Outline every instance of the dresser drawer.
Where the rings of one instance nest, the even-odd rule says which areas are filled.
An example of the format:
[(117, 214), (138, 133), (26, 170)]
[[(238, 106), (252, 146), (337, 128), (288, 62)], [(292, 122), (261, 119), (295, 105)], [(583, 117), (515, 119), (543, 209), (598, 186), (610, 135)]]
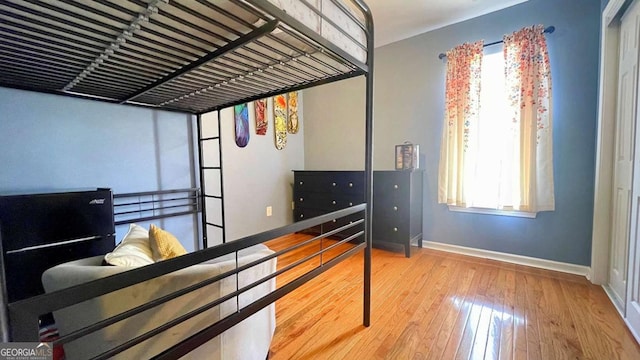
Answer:
[(294, 191), (293, 199), (295, 203), (295, 208), (298, 209), (308, 208), (323, 209), (327, 209), (327, 194), (307, 191)]
[(345, 194), (364, 194), (364, 172), (348, 171), (346, 172), (296, 172), (294, 182), (294, 190), (304, 192), (336, 193)]
[[(325, 226), (325, 231), (329, 231), (343, 226), (350, 223), (364, 218), (364, 213), (355, 213), (357, 214), (352, 214), (341, 218), (335, 219), (324, 224)], [(362, 228), (359, 231), (364, 227), (359, 225), (353, 228)]]
[(326, 192), (326, 183), (327, 181), (325, 177), (321, 176), (305, 175), (296, 173), (294, 180), (294, 192)]
[(398, 243), (404, 243), (409, 236), (409, 228), (407, 224), (397, 224), (386, 222), (378, 222), (373, 219), (373, 230), (372, 235), (373, 241), (391, 242)]
[(359, 204), (364, 202), (364, 194), (342, 194), (330, 193), (308, 192), (295, 191), (294, 196), (295, 208), (310, 208), (327, 210), (329, 212), (338, 210)]
[[(323, 224), (322, 228), (322, 232), (326, 233), (362, 219), (364, 219), (364, 213), (362, 212), (360, 213), (352, 214), (345, 217), (339, 218)], [(361, 231), (364, 231), (364, 222), (343, 230), (333, 235), (334, 236), (343, 239), (351, 236), (356, 234)], [(353, 241), (363, 240), (361, 235)]]
[[(374, 208), (372, 217), (373, 231), (375, 233), (377, 229), (393, 231), (395, 233), (406, 230), (408, 234), (410, 227), (410, 212), (406, 204), (399, 204), (398, 206), (390, 207), (381, 207), (380, 204), (374, 204)], [(400, 229), (397, 231), (393, 229)], [(397, 208), (397, 210), (393, 209)]]
[(393, 219), (403, 219), (403, 221), (409, 218), (410, 214), (410, 209), (409, 204), (405, 201), (398, 201), (394, 199), (376, 197), (373, 204), (373, 218), (383, 220), (381, 219), (386, 219), (386, 221), (397, 222), (397, 221)]
[(345, 172), (343, 173), (339, 173), (329, 174), (330, 176), (327, 183), (332, 193), (353, 194), (361, 194), (363, 200), (364, 188), (364, 172)]
[(385, 193), (398, 194), (407, 194), (410, 190), (410, 177), (411, 173), (403, 171), (386, 171), (384, 172), (374, 172), (374, 192), (381, 194)]
[(300, 208), (296, 208), (294, 211), (294, 221), (300, 221), (326, 214), (326, 211), (324, 211), (320, 209)]

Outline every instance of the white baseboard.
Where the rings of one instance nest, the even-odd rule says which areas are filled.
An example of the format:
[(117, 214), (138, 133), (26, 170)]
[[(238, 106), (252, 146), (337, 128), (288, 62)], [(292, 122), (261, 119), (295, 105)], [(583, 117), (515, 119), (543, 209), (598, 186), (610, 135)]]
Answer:
[(637, 333), (628, 321), (627, 318), (625, 318), (623, 319), (628, 329), (631, 333), (637, 342), (640, 344), (640, 334)]
[(590, 267), (537, 258), (486, 250), (466, 247), (461, 246), (423, 240), (423, 246), (431, 249), (460, 254), (476, 257), (489, 259), (533, 267), (573, 274), (588, 277), (590, 273)]
[(604, 284), (606, 285), (602, 285), (602, 287), (608, 297), (621, 317), (622, 318), (624, 319), (625, 317), (623, 309), (622, 304), (620, 304), (613, 292), (609, 286), (609, 285)]

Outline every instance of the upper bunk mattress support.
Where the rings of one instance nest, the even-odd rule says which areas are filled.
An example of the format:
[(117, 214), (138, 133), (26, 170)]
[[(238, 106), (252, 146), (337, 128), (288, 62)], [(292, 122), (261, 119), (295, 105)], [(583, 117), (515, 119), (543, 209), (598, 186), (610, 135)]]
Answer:
[(250, 101), (364, 74), (368, 71), (367, 57), (371, 56), (362, 17), (360, 6), (348, 6), (337, 0), (300, 0), (294, 3), (277, 0), (132, 0), (88, 2), (81, 0), (0, 0), (0, 86), (58, 94), (198, 114)]
[[(330, 50), (334, 53), (338, 55), (343, 59), (348, 62), (355, 65), (364, 72), (368, 71), (367, 65), (342, 49), (338, 47), (334, 44), (323, 38), (316, 33), (312, 31), (304, 24), (274, 5), (268, 0), (251, 0), (251, 2), (267, 12), (274, 15), (275, 17), (297, 29), (305, 36), (312, 39), (323, 47), (319, 50), (323, 52), (325, 48)], [(308, 7), (313, 8), (309, 3), (304, 0), (302, 0)], [(323, 21), (332, 21), (330, 20), (323, 16)], [(339, 31), (343, 30), (338, 27)]]
[(224, 54), (265, 35), (273, 31), (278, 24), (278, 21), (272, 20), (247, 34), (206, 55), (195, 61), (190, 63), (170, 74), (140, 90), (132, 94), (120, 103), (126, 103), (169, 81), (178, 77), (198, 67), (223, 55)]
[[(356, 71), (337, 75), (311, 83), (292, 87), (287, 91), (290, 92), (297, 91), (334, 82), (343, 80), (364, 75), (366, 73), (359, 71)], [(230, 102), (204, 109), (198, 115), (206, 114), (213, 111), (217, 111), (247, 102), (249, 102), (278, 95), (282, 93), (279, 89), (265, 94), (256, 95), (239, 101), (230, 101)]]

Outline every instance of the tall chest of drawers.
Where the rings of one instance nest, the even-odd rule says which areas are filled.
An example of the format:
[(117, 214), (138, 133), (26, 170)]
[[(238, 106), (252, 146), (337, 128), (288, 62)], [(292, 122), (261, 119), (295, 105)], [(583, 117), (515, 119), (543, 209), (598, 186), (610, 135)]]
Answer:
[[(400, 246), (404, 247), (406, 257), (410, 257), (410, 243), (415, 240), (422, 247), (422, 171), (374, 171), (372, 228), (372, 238), (374, 246), (379, 247)], [(364, 171), (294, 171), (294, 221), (299, 221), (321, 215), (365, 202), (364, 183)], [(351, 219), (347, 217), (323, 225), (322, 231), (326, 232), (348, 223)], [(352, 216), (357, 218), (357, 213)]]
[(378, 244), (383, 245), (388, 244), (403, 245), (406, 257), (410, 257), (410, 246), (412, 241), (417, 241), (422, 248), (422, 211), (423, 207), (422, 197), (423, 171), (374, 171), (373, 175), (374, 179), (373, 191), (372, 238), (374, 245)]

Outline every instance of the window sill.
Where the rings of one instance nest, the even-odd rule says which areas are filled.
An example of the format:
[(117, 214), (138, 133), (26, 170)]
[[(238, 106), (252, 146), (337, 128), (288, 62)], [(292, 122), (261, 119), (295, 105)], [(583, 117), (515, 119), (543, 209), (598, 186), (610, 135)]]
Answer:
[(537, 213), (520, 211), (512, 210), (506, 210), (483, 208), (473, 208), (475, 207), (468, 208), (450, 205), (448, 205), (449, 211), (456, 212), (472, 213), (481, 214), (492, 215), (505, 216), (527, 218), (536, 218)]

